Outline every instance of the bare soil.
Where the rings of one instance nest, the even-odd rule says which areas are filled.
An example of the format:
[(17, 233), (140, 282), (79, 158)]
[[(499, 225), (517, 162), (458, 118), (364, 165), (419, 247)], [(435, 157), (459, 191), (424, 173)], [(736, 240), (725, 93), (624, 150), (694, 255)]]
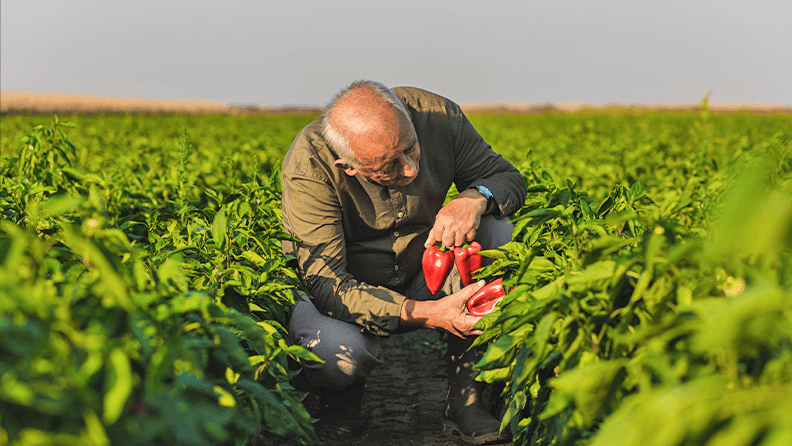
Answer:
[[(337, 436), (325, 434), (308, 444), (327, 446), (360, 445), (396, 446), (412, 445), (431, 446), (447, 446), (470, 445), (459, 437), (444, 434), (441, 423), (441, 416), (446, 396), (447, 386), (444, 355), (445, 351), (445, 342), (438, 333), (430, 330), (420, 330), (411, 333), (393, 336), (383, 340), (385, 364), (374, 371), (367, 381), (362, 407), (364, 429), (355, 435)], [(273, 435), (265, 435), (257, 439), (256, 445), (272, 446), (297, 445), (296, 441)], [(319, 397), (310, 393), (303, 402), (313, 417), (319, 411)]]

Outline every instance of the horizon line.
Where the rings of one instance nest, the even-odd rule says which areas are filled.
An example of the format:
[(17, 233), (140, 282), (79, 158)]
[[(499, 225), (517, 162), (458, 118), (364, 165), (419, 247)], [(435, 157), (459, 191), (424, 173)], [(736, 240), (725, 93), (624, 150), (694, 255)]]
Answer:
[[(37, 92), (21, 90), (1, 90), (0, 95), (0, 114), (15, 114), (55, 112), (90, 113), (123, 112), (176, 113), (196, 113), (200, 114), (217, 113), (246, 114), (273, 113), (321, 113), (323, 106), (310, 104), (293, 104), (276, 106), (251, 103), (227, 103), (220, 101), (188, 99), (169, 99), (96, 95), (90, 94)], [(615, 109), (702, 110), (704, 100), (693, 102), (572, 102), (568, 101), (524, 103), (516, 102), (482, 102), (458, 103), (465, 113), (485, 113), (534, 114), (548, 111), (563, 112), (573, 112), (592, 109), (599, 110)], [(707, 100), (707, 109), (714, 111), (792, 112), (792, 104), (777, 102), (721, 102)]]

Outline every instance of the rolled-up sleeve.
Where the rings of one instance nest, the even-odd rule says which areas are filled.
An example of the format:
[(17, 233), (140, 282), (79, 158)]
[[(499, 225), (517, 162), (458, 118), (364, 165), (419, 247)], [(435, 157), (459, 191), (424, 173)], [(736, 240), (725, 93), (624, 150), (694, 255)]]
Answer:
[(342, 210), (335, 191), (329, 181), (315, 175), (297, 174), (283, 170), (283, 220), (286, 231), (301, 241), (283, 241), (283, 251), (296, 257), (299, 271), (305, 282), (319, 311), (337, 319), (361, 325), (363, 331), (379, 335), (388, 335), (398, 330), (400, 313), (405, 297), (399, 293), (380, 286), (373, 286), (356, 280), (347, 270), (347, 258), (345, 240), (342, 224)]

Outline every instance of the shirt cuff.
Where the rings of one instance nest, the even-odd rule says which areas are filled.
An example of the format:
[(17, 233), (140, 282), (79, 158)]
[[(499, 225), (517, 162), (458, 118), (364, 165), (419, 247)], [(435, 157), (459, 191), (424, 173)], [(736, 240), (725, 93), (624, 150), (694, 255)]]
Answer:
[(381, 301), (380, 308), (371, 310), (370, 316), (361, 321), (363, 326), (363, 331), (380, 336), (388, 336), (398, 332), (401, 324), (401, 312), (403, 304), (407, 298), (394, 292), (393, 301), (389, 302)]
[(480, 179), (473, 184), (468, 188), (476, 188), (476, 186), (483, 186), (491, 192), (496, 206), (495, 214), (499, 217), (511, 214), (517, 210), (513, 208), (516, 201), (506, 186), (497, 180), (489, 179)]

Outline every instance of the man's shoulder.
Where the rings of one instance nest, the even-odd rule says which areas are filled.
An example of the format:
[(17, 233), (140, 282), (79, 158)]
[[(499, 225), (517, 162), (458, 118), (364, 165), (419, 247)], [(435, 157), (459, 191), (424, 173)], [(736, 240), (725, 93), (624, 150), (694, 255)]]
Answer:
[(332, 164), (333, 157), (324, 138), (321, 133), (321, 117), (319, 117), (301, 130), (295, 138), (291, 146), (284, 159), (283, 166), (284, 173), (288, 172), (292, 174), (305, 174), (314, 169), (318, 160), (322, 164), (327, 163), (326, 157)]
[(436, 93), (420, 88), (408, 86), (393, 87), (391, 90), (405, 105), (418, 111), (429, 110), (438, 110), (455, 111), (458, 109), (458, 105), (449, 99)]

